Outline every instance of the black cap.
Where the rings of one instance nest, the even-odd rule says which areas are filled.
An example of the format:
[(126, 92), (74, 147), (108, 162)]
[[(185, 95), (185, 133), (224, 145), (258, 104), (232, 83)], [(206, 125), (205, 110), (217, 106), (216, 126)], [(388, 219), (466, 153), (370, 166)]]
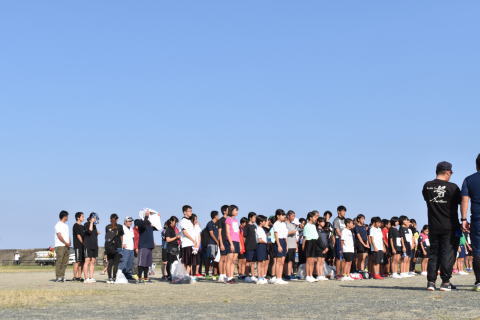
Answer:
[(444, 161), (438, 163), (436, 169), (437, 174), (439, 172), (448, 171), (452, 171), (452, 164), (448, 162)]

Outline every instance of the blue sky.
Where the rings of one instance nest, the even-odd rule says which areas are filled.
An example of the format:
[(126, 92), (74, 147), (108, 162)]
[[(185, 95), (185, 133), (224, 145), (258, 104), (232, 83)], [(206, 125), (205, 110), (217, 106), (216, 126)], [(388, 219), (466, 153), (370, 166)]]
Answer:
[(454, 163), (454, 182), (459, 183), (474, 170), (474, 159), (478, 153), (479, 81), (478, 2), (418, 1), (387, 2), (383, 1), (304, 1), (300, 2), (256, 1), (227, 2), (223, 1), (143, 1), (139, 3), (112, 1), (75, 3), (26, 1), (4, 3), (0, 11), (0, 109), (1, 174), (0, 193), (0, 213), (6, 226), (0, 234), (0, 248), (48, 247), (53, 244), (53, 228), (60, 210), (98, 212), (102, 218), (102, 230), (110, 213), (135, 216), (143, 206), (158, 209), (164, 217), (181, 214), (180, 207), (188, 202), (206, 223), (210, 211), (224, 204), (238, 204), (242, 217), (252, 210), (269, 216), (276, 208), (293, 209), (301, 217), (314, 208), (323, 211), (344, 203), (348, 208), (348, 217), (362, 212), (368, 217), (406, 214), (426, 223), (426, 210), (420, 193), (424, 181), (433, 178), (435, 164), (443, 159)]

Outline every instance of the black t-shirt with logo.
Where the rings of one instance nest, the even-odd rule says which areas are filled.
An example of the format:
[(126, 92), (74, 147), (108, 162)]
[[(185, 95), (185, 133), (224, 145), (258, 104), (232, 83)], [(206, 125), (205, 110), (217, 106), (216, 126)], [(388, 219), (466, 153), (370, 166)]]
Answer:
[(431, 233), (440, 233), (444, 231), (456, 230), (459, 226), (458, 213), (458, 206), (461, 201), (461, 195), (459, 187), (456, 184), (441, 180), (437, 179), (425, 183), (422, 193), (428, 209), (428, 224)]
[(257, 248), (256, 233), (256, 226), (253, 224), (247, 224), (244, 230), (245, 245), (245, 249), (248, 251), (254, 250)]
[(395, 227), (391, 227), (389, 230), (389, 240), (392, 240), (393, 242), (394, 247), (397, 249), (401, 248), (401, 240), (400, 241), (396, 239), (401, 239), (401, 234), (400, 236), (399, 230)]
[(82, 240), (83, 242), (84, 238), (84, 226), (78, 223), (75, 223), (73, 227), (73, 245), (75, 249), (82, 249), (83, 247), (83, 245), (78, 238), (78, 234)]
[(84, 247), (88, 249), (98, 249), (98, 234), (95, 223), (94, 225), (93, 223), (93, 228), (90, 232), (89, 227), (90, 223), (88, 221), (84, 226), (85, 230), (84, 239)]

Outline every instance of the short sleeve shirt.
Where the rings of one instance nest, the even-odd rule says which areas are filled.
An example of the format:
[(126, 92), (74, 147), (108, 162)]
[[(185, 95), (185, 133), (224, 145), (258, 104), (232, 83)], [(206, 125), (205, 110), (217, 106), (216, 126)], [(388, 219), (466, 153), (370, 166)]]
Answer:
[[(225, 222), (225, 224), (231, 226), (229, 227), (230, 231), (230, 238), (232, 242), (240, 242), (240, 230), (238, 220), (234, 219), (236, 218), (228, 217)], [(228, 238), (225, 238), (225, 240), (226, 242)]]
[(471, 206), (472, 220), (480, 220), (480, 171), (470, 176), (465, 179), (462, 186), (461, 195), (470, 197), (471, 201)]
[[(295, 234), (289, 235), (287, 237), (287, 249), (296, 249), (297, 247), (297, 243), (296, 232)], [(297, 229), (296, 225), (288, 221), (287, 220), (286, 224), (288, 232), (294, 231), (298, 230)]]
[[(84, 226), (80, 224), (76, 223), (75, 223), (73, 227), (73, 242), (74, 248), (78, 249), (82, 249), (83, 247), (84, 231)], [(79, 235), (82, 240), (82, 243), (78, 238)]]
[[(336, 217), (334, 220), (333, 225), (334, 229), (340, 229), (339, 230), (342, 232), (346, 227), (345, 222), (345, 218)], [(339, 238), (336, 233), (336, 231), (334, 230), (334, 231), (336, 238)]]
[(191, 247), (195, 244), (185, 235), (184, 231), (186, 231), (191, 238), (194, 238), (195, 234), (194, 233), (194, 227), (190, 219), (184, 217), (180, 222), (181, 238), (181, 244), (183, 248), (187, 247)]
[(343, 244), (343, 252), (346, 253), (354, 253), (354, 244), (352, 231), (348, 229), (344, 229), (346, 230), (342, 231), (342, 235), (341, 240), (344, 241)]
[(58, 221), (55, 226), (55, 247), (61, 247), (66, 245), (64, 243), (60, 241), (57, 234), (60, 233), (62, 237), (65, 242), (70, 242), (69, 231), (68, 225), (65, 223), (61, 221)]
[[(285, 223), (280, 221), (276, 221), (273, 226), (273, 232), (276, 233), (277, 233), (278, 239), (286, 239), (288, 235), (288, 231), (287, 227)], [(274, 241), (273, 238), (272, 241)]]
[(211, 221), (207, 224), (206, 228), (208, 232), (208, 244), (212, 244), (215, 245), (216, 243), (214, 239), (210, 236), (210, 231), (212, 231), (215, 237), (218, 239), (218, 228), (216, 224), (212, 221)]

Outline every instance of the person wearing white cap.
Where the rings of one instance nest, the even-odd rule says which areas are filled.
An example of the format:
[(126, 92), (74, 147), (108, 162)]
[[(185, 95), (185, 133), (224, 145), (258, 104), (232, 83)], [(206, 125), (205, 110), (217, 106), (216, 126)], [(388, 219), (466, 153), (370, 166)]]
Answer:
[(133, 223), (133, 217), (127, 216), (124, 220), (123, 229), (124, 233), (123, 237), (122, 256), (119, 268), (124, 274), (128, 280), (133, 280), (133, 273), (134, 249), (134, 233), (132, 225)]

